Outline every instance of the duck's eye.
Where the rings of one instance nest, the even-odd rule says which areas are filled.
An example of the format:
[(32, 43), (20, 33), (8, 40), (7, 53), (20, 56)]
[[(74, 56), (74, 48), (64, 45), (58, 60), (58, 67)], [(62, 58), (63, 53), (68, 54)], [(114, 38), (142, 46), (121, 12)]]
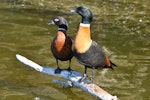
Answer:
[(58, 22), (60, 20), (56, 18), (56, 19), (53, 20), (56, 22)]

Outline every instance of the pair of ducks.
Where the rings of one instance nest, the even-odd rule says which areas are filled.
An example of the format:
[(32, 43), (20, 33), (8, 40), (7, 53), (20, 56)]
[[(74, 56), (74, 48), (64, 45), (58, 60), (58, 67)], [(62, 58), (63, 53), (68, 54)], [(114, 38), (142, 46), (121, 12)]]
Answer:
[[(110, 68), (112, 69), (113, 67), (111, 66), (116, 66), (115, 64), (111, 62), (105, 54), (102, 49), (96, 42), (91, 39), (90, 32), (90, 25), (92, 21), (93, 17), (92, 13), (89, 8), (81, 6), (81, 7), (76, 8), (75, 10), (71, 10), (71, 12), (75, 12), (79, 14), (82, 18), (82, 20), (79, 26), (78, 31), (74, 40), (68, 36), (66, 34), (68, 26), (67, 22), (63, 17), (59, 16), (53, 19), (53, 21), (48, 24), (54, 24), (58, 26), (57, 36), (56, 36), (51, 44), (51, 50), (56, 60), (57, 67), (55, 71), (56, 74), (58, 74), (62, 71), (61, 70), (58, 64), (58, 60), (65, 61), (69, 61), (69, 66), (67, 70), (71, 71), (71, 69), (70, 65), (72, 57), (74, 56), (77, 60), (80, 63), (85, 66), (83, 78), (80, 80), (83, 81), (83, 82), (87, 80), (87, 74), (86, 76), (87, 68), (95, 69)], [(72, 45), (74, 45), (74, 50), (72, 50)]]

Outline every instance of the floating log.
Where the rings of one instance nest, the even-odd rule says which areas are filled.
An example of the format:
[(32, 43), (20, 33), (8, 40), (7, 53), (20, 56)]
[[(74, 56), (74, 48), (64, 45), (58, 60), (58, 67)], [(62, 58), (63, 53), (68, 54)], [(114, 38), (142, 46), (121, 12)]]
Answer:
[(46, 67), (40, 65), (26, 58), (25, 57), (18, 54), (16, 54), (16, 57), (19, 61), (32, 68), (39, 72), (53, 76), (61, 77), (65, 79), (65, 81), (57, 80), (55, 80), (52, 82), (60, 84), (65, 87), (70, 87), (74, 86), (80, 88), (85, 91), (91, 94), (100, 100), (118, 100), (117, 96), (113, 96), (109, 93), (104, 90), (95, 84), (94, 83), (88, 84), (83, 83), (85, 82), (79, 82), (79, 81), (82, 77), (83, 75), (80, 73), (74, 70), (70, 72), (69, 72), (66, 70), (62, 70), (60, 74), (55, 74), (55, 70), (54, 68)]

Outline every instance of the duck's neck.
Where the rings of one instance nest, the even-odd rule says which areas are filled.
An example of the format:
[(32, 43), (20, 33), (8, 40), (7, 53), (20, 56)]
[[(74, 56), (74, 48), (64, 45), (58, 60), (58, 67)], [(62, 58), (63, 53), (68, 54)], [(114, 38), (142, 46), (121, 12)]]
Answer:
[[(60, 28), (58, 28), (58, 33), (62, 32), (60, 33), (62, 33), (66, 35), (67, 30)], [(60, 34), (58, 34), (58, 35), (59, 35)]]
[(80, 38), (78, 39), (82, 41), (83, 40), (91, 41), (90, 27), (90, 24), (88, 24), (80, 23), (78, 31), (76, 37), (77, 39)]
[[(60, 25), (58, 28), (58, 33), (60, 33), (61, 32), (65, 34), (66, 35), (67, 30), (67, 26), (65, 25)], [(60, 34), (58, 34), (58, 35), (59, 35)]]
[(81, 23), (86, 24), (91, 24), (91, 19), (89, 18), (82, 17), (82, 19)]
[(88, 24), (80, 23), (78, 31), (76, 36), (75, 43), (75, 47), (79, 53), (83, 53), (87, 51), (91, 45), (92, 42), (90, 32), (90, 24)]

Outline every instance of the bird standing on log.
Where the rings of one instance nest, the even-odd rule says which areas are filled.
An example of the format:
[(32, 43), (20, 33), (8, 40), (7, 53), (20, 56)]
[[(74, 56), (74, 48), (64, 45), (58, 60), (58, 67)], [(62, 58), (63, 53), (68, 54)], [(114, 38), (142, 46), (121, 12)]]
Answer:
[[(71, 10), (71, 12), (75, 12), (79, 14), (82, 18), (82, 20), (79, 26), (78, 31), (75, 38), (74, 50), (74, 54), (75, 58), (79, 61), (78, 62), (85, 66), (84, 75), (82, 79), (79, 81), (83, 82), (87, 82), (87, 78), (86, 71), (87, 73), (87, 68), (96, 69), (109, 68), (113, 69), (112, 65), (116, 66), (115, 64), (111, 62), (105, 54), (102, 49), (96, 42), (91, 39), (90, 29), (90, 25), (92, 21), (93, 17), (92, 13), (89, 8), (82, 6), (75, 9), (76, 10)], [(92, 75), (93, 77), (93, 74)], [(92, 83), (92, 80), (91, 81)]]
[(70, 67), (71, 61), (71, 60), (74, 54), (73, 53), (72, 49), (73, 39), (66, 34), (68, 28), (68, 24), (66, 20), (67, 19), (62, 18), (64, 17), (58, 16), (56, 17), (52, 20), (52, 21), (48, 23), (48, 25), (53, 24), (57, 25), (58, 27), (57, 35), (56, 36), (53, 40), (51, 44), (51, 49), (52, 53), (56, 60), (57, 67), (55, 71), (56, 74), (59, 74), (61, 71), (60, 66), (59, 68), (58, 60), (65, 61), (69, 61), (69, 65), (67, 69), (67, 70), (71, 71), (71, 65)]

